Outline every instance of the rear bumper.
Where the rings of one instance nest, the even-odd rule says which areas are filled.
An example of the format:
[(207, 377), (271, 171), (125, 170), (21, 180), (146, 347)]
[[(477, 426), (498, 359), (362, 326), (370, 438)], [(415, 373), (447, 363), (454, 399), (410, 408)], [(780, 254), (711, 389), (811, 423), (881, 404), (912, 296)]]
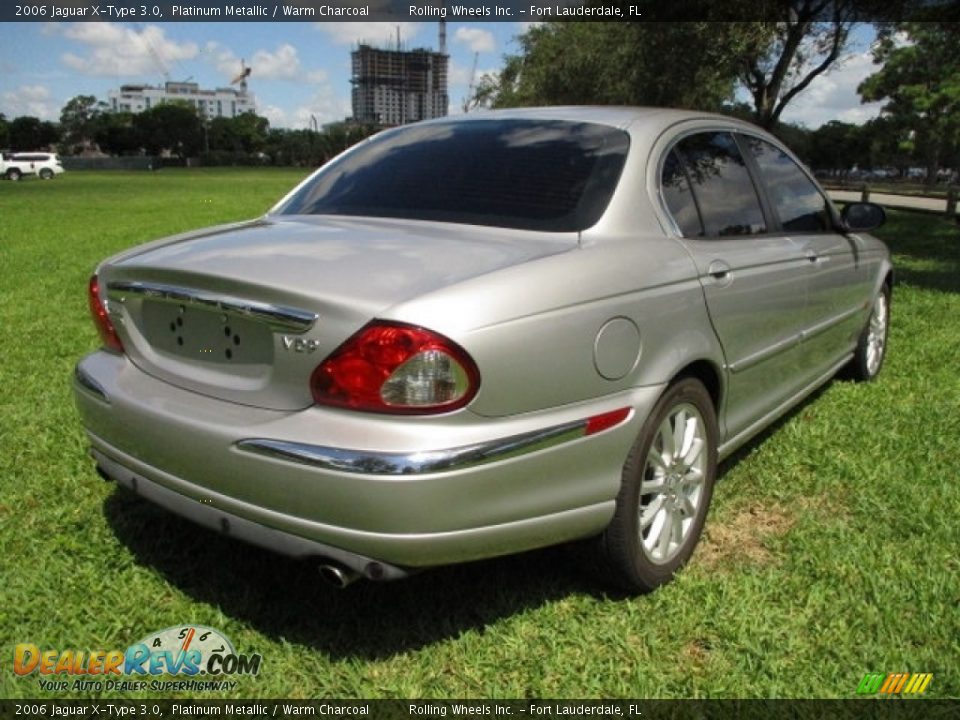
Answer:
[[(78, 363), (74, 394), (98, 464), (106, 474), (174, 512), (247, 541), (295, 557), (316, 556), (335, 560), (371, 578), (401, 577), (406, 570), (517, 552), (595, 534), (610, 522), (626, 455), (661, 388), (644, 388), (561, 409), (505, 419), (482, 418), (466, 411), (430, 418), (395, 418), (313, 407), (293, 412), (253, 409), (188, 392), (143, 373), (126, 358), (99, 351)], [(622, 424), (586, 438), (579, 429), (585, 418), (627, 406), (635, 410)]]
[[(105, 445), (100, 440), (90, 452), (99, 469), (106, 477), (123, 485), (151, 502), (200, 525), (240, 540), (298, 559), (319, 558), (337, 562), (370, 580), (393, 580), (405, 577), (411, 573), (406, 569), (270, 527), (225, 510), (219, 507), (227, 503), (200, 502), (184, 494), (171, 490), (165, 485), (150, 479), (135, 469), (140, 464), (128, 456), (121, 461), (114, 458), (123, 454), (116, 451), (110, 456), (95, 447)], [(154, 476), (158, 472), (154, 469), (148, 469)]]

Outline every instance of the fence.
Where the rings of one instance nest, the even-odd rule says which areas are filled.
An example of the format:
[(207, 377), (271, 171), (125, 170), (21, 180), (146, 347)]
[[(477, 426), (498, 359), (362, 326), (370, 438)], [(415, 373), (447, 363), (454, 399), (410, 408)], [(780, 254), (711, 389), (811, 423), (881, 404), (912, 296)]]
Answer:
[(94, 157), (81, 157), (61, 156), (61, 163), (66, 170), (122, 170), (133, 171), (140, 170), (144, 171), (158, 169), (162, 167), (185, 167), (189, 164), (187, 160), (176, 158), (164, 158), (148, 156)]

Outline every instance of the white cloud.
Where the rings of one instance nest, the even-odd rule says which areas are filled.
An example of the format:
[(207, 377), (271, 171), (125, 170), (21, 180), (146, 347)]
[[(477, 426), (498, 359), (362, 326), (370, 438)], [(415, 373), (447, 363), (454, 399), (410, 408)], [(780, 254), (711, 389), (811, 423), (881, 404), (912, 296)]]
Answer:
[(402, 44), (408, 48), (413, 47), (412, 42), (424, 25), (431, 26), (432, 24), (412, 22), (393, 23), (387, 22), (324, 22), (313, 25), (316, 29), (326, 34), (335, 44), (344, 45), (350, 45), (362, 42), (379, 47), (395, 47), (396, 43), (397, 30), (399, 26)]
[(831, 70), (815, 79), (805, 90), (788, 104), (782, 115), (782, 120), (803, 125), (811, 129), (815, 129), (832, 120), (860, 124), (879, 115), (883, 103), (871, 103), (861, 104), (857, 87), (867, 76), (877, 71), (879, 66), (873, 64), (871, 52), (860, 52), (849, 56)]
[[(448, 83), (450, 100), (449, 111), (451, 115), (463, 113), (463, 105), (468, 99), (470, 87), (470, 75), (472, 67), (467, 67), (460, 65), (451, 59), (448, 72), (449, 84)], [(499, 74), (497, 70), (489, 69), (482, 69), (478, 67), (474, 76), (474, 89), (485, 76), (495, 77)]]
[[(463, 66), (451, 59), (448, 68), (448, 86), (451, 90), (451, 98), (454, 89), (459, 87), (466, 91), (470, 83), (472, 67)], [(473, 77), (474, 86), (478, 84), (484, 76), (496, 77), (498, 74), (498, 70), (488, 69), (482, 69), (478, 67)]]
[(249, 64), (260, 77), (269, 78), (294, 78), (300, 73), (300, 62), (297, 49), (289, 44), (283, 44), (273, 52), (262, 50), (256, 51), (251, 59)]
[[(297, 49), (293, 46), (287, 43), (278, 46), (274, 51), (264, 50), (256, 50), (252, 56), (243, 60), (252, 71), (252, 76), (256, 78), (269, 79), (297, 79), (301, 74), (301, 64)], [(232, 50), (223, 49), (216, 52), (215, 63), (218, 70), (228, 79), (233, 79), (241, 71), (241, 60)]]
[[(318, 128), (328, 123), (342, 121), (353, 114), (350, 98), (339, 97), (330, 82), (322, 81), (316, 85), (310, 98), (305, 102), (292, 109), (271, 104), (258, 106), (257, 112), (268, 119), (272, 128), (308, 129), (313, 127), (315, 121)], [(325, 73), (317, 71), (317, 76)]]
[(463, 66), (451, 58), (448, 64), (448, 87), (451, 89), (457, 86), (465, 86), (469, 83), (470, 67)]
[(318, 128), (328, 123), (341, 121), (352, 115), (352, 106), (349, 98), (338, 97), (332, 86), (326, 84), (320, 86), (307, 103), (295, 109), (289, 116), (288, 126), (295, 129), (311, 128), (315, 118)]
[(262, 79), (273, 79), (297, 81), (309, 84), (319, 84), (327, 81), (328, 75), (324, 69), (307, 70), (303, 68), (297, 48), (288, 43), (281, 44), (273, 51), (259, 49), (250, 56), (242, 59), (232, 50), (224, 47), (214, 41), (206, 43), (204, 51), (225, 80), (231, 80), (237, 76), (241, 69), (241, 61), (251, 70), (251, 81)]
[(520, 33), (524, 33), (531, 28), (537, 26), (543, 25), (545, 23), (542, 21), (522, 21), (517, 23), (520, 29)]
[(179, 43), (167, 38), (163, 29), (156, 26), (147, 26), (138, 31), (120, 24), (91, 22), (59, 26), (53, 29), (62, 32), (64, 37), (91, 47), (86, 54), (64, 53), (60, 58), (68, 67), (84, 75), (116, 77), (122, 75), (134, 75), (176, 73), (174, 66), (181, 61), (195, 58), (199, 52), (198, 46), (192, 42)]
[(455, 32), (454, 39), (458, 42), (468, 45), (472, 52), (493, 52), (497, 46), (493, 35), (491, 32), (477, 28), (470, 28), (461, 26)]
[(274, 105), (268, 105), (264, 106), (258, 106), (257, 110), (257, 114), (265, 118), (269, 121), (271, 128), (285, 127), (288, 124), (286, 111), (279, 107)]
[(0, 98), (0, 110), (7, 116), (8, 120), (20, 116), (33, 116), (43, 120), (55, 121), (59, 119), (60, 109), (60, 104), (52, 98), (49, 89), (41, 85), (22, 85), (15, 90), (4, 92)]

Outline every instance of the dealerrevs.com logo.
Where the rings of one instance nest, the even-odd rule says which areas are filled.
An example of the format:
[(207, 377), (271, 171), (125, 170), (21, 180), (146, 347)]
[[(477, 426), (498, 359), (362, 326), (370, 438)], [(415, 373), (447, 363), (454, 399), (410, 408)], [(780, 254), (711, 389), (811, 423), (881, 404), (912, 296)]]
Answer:
[[(14, 652), (14, 673), (19, 676), (37, 676), (40, 688), (49, 691), (139, 691), (143, 690), (174, 691), (232, 690), (238, 685), (237, 676), (255, 676), (259, 673), (262, 659), (260, 654), (238, 654), (229, 639), (217, 630), (205, 626), (187, 625), (172, 627), (150, 634), (125, 649), (97, 650), (43, 649), (32, 643), (17, 643)], [(176, 680), (159, 680), (163, 675), (184, 678)]]

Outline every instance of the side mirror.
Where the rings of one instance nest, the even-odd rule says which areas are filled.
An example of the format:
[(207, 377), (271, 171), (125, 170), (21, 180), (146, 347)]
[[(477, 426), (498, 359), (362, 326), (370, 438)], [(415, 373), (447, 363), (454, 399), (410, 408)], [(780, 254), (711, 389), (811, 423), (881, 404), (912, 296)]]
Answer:
[(854, 202), (846, 205), (841, 212), (841, 218), (847, 231), (869, 231), (883, 224), (886, 219), (886, 213), (883, 207), (874, 203), (866, 202)]

